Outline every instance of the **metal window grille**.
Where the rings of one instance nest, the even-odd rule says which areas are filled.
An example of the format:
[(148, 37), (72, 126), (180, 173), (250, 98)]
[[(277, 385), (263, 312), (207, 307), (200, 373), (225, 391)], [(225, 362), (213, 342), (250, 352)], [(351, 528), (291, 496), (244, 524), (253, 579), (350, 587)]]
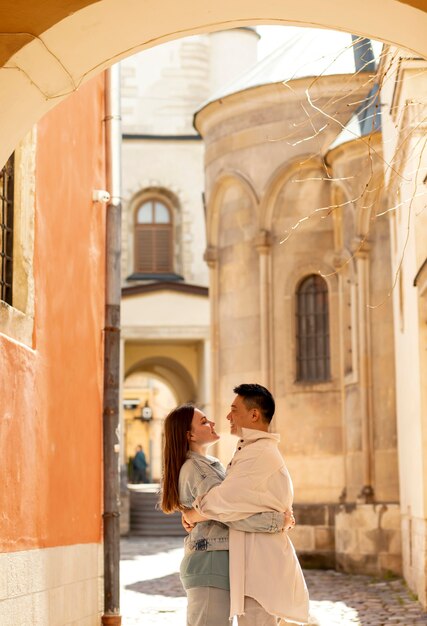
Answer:
[(13, 253), (13, 228), (14, 206), (14, 155), (13, 153), (4, 167), (0, 171), (0, 300), (12, 305), (12, 295)]
[(330, 355), (328, 291), (326, 283), (319, 275), (310, 275), (302, 281), (296, 293), (296, 297), (297, 369), (297, 380), (304, 382), (318, 382), (330, 380)]

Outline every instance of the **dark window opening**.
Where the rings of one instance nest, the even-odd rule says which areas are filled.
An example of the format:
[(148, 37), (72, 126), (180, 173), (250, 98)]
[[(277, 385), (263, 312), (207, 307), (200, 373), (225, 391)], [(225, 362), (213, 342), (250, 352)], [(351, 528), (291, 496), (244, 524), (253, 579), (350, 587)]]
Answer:
[(330, 380), (330, 354), (328, 289), (325, 280), (317, 275), (310, 275), (301, 282), (296, 293), (296, 316), (297, 352), (296, 356), (297, 364), (297, 381), (304, 382), (321, 382)]
[(173, 272), (173, 256), (172, 252), (173, 244), (173, 227), (171, 213), (170, 209), (160, 200), (154, 198), (146, 201), (137, 209), (135, 219), (134, 248), (134, 271), (137, 273), (158, 273), (163, 274)]
[(12, 305), (13, 271), (13, 229), (14, 207), (14, 154), (12, 154), (6, 164), (0, 171), (0, 299), (10, 305)]

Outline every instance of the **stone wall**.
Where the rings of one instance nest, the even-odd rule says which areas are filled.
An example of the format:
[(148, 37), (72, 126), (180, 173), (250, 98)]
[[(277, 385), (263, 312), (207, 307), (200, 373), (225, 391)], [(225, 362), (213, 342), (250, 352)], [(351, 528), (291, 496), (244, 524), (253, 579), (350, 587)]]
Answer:
[(20, 624), (31, 624), (35, 626), (46, 626), (47, 624), (85, 626), (99, 626), (103, 605), (103, 549), (102, 544), (89, 543), (43, 549), (26, 550), (12, 553), (0, 554), (0, 623), (4, 626), (16, 626)]
[(425, 606), (427, 605), (427, 524), (426, 519), (418, 518), (407, 514), (402, 516), (402, 552), (403, 570), (405, 578), (409, 586), (418, 597), (421, 603)]
[(396, 504), (377, 503), (379, 504), (347, 505), (342, 505), (337, 508), (335, 519), (335, 535), (336, 563), (337, 569), (350, 573), (361, 573), (375, 575), (386, 575), (390, 573), (400, 575), (402, 571), (401, 540), (401, 519), (400, 506)]
[(360, 573), (381, 576), (402, 573), (401, 534), (401, 517), (399, 504), (391, 504), (379, 503), (366, 505), (327, 504), (321, 505), (314, 504), (294, 505), (294, 511), (297, 523), (291, 534), (292, 541), (298, 553), (301, 564), (308, 568), (335, 569), (349, 573)]
[(335, 569), (336, 564), (335, 543), (335, 527), (336, 505), (332, 504), (326, 504), (322, 505), (314, 504), (294, 505), (294, 513), (296, 520), (296, 525), (290, 536), (293, 543), (297, 551), (302, 566), (307, 568), (326, 569)]

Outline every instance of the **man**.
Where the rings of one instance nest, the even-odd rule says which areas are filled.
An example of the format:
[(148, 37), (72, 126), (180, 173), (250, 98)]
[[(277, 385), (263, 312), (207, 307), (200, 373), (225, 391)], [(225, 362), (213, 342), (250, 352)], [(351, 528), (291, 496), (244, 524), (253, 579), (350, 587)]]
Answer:
[[(275, 410), (274, 398), (267, 389), (257, 384), (243, 384), (233, 388), (236, 395), (227, 418), (230, 422), (231, 433), (239, 437), (236, 451), (228, 466), (225, 481), (194, 501), (193, 510), (185, 516), (190, 523), (208, 518), (224, 522), (235, 521), (265, 510), (287, 511), (292, 509), (293, 490), (291, 479), (278, 449), (279, 435), (267, 432)], [(235, 615), (239, 616), (239, 626), (275, 626), (278, 617), (291, 622), (304, 623), (308, 622), (308, 594), (303, 575), (293, 547), (286, 533), (267, 534), (261, 533), (247, 533), (230, 529), (230, 574), (231, 618)]]
[(133, 469), (133, 483), (148, 483), (146, 472), (147, 468), (147, 463), (145, 455), (143, 449), (141, 445), (136, 445), (136, 453), (132, 463)]

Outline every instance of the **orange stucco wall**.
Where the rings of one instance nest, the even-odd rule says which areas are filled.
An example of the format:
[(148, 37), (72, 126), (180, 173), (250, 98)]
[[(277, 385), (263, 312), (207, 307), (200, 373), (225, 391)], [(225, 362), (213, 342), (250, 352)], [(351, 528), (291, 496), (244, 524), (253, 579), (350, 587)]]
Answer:
[(101, 541), (102, 475), (102, 393), (103, 351), (105, 206), (92, 203), (92, 189), (105, 188), (104, 141), (103, 137), (104, 77), (100, 76), (90, 82), (48, 114), (38, 125), (36, 172), (36, 214), (34, 268), (35, 290), (35, 324), (32, 350), (14, 343), (0, 335), (0, 451), (0, 550), (4, 551)]

